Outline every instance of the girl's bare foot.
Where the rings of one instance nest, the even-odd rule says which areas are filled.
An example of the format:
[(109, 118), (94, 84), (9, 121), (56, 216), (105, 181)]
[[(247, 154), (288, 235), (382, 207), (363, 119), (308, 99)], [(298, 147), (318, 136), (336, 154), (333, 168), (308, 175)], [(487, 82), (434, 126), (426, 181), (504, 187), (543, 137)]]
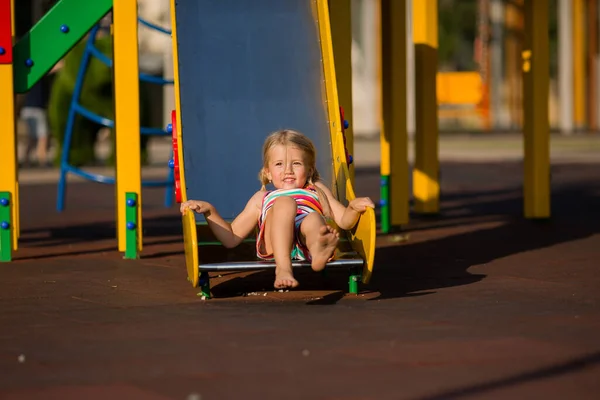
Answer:
[(276, 268), (276, 278), (273, 286), (277, 289), (289, 289), (297, 287), (299, 284), (297, 280), (295, 279), (291, 270), (285, 270), (280, 268)]
[(334, 253), (339, 240), (339, 233), (331, 227), (327, 225), (320, 227), (320, 228), (318, 237), (309, 249), (312, 260), (311, 266), (314, 271), (320, 271), (324, 269), (328, 261)]

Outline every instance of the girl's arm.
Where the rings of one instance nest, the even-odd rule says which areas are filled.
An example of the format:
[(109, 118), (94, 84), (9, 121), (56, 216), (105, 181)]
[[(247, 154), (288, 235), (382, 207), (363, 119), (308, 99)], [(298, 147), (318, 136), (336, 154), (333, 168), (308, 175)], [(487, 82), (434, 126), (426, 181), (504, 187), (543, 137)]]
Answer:
[(208, 202), (195, 200), (189, 200), (181, 204), (180, 210), (183, 214), (187, 209), (204, 214), (209, 227), (219, 241), (227, 248), (233, 248), (240, 244), (252, 231), (255, 227), (257, 223), (264, 194), (264, 191), (259, 191), (253, 195), (246, 205), (243, 211), (236, 217), (232, 223), (228, 222), (221, 217), (214, 206)]
[(314, 183), (326, 194), (333, 216), (333, 219), (340, 228), (346, 230), (352, 229), (358, 221), (361, 214), (365, 211), (367, 207), (374, 208), (374, 205), (371, 199), (367, 197), (356, 198), (349, 202), (348, 207), (344, 207), (333, 195), (330, 189), (321, 182)]

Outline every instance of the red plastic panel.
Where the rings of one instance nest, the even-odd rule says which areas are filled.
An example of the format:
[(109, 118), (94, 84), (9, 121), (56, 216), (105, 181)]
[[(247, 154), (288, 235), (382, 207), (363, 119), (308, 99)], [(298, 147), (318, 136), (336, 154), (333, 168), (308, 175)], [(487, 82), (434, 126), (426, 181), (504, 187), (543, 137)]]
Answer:
[(178, 147), (177, 134), (177, 128), (176, 111), (172, 110), (171, 116), (172, 120), (172, 139), (173, 153), (174, 169), (175, 191), (176, 202), (180, 203), (182, 202), (179, 163), (178, 153), (179, 151)]
[(0, 64), (8, 64), (12, 63), (13, 56), (12, 49), (11, 15), (11, 0), (0, 0)]

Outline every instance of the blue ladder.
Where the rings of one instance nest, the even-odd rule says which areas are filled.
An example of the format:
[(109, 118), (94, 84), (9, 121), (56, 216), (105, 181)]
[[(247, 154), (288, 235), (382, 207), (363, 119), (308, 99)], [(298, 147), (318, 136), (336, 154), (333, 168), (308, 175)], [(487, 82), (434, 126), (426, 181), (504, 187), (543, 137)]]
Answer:
[[(103, 28), (99, 25), (95, 25), (90, 32), (80, 64), (68, 115), (62, 149), (57, 198), (57, 211), (61, 213), (64, 209), (67, 179), (67, 175), (71, 173), (87, 180), (105, 184), (115, 184), (115, 177), (91, 173), (69, 163), (70, 148), (76, 115), (80, 115), (105, 127), (114, 128), (114, 121), (108, 118), (103, 117), (82, 106), (79, 102), (86, 70), (92, 57), (95, 57), (110, 68), (114, 65), (112, 60), (100, 51), (94, 44), (98, 31)], [(173, 168), (168, 168), (168, 177), (164, 180), (142, 180), (142, 187), (159, 187), (166, 186), (164, 207), (172, 207), (174, 200), (174, 172)], [(151, 83), (160, 85), (173, 84), (173, 80), (168, 80), (143, 73), (140, 73), (140, 80)], [(164, 136), (171, 136), (170, 132), (157, 128), (141, 127), (141, 135)], [(148, 22), (142, 19), (138, 19), (141, 24), (166, 34), (171, 34), (171, 31)]]

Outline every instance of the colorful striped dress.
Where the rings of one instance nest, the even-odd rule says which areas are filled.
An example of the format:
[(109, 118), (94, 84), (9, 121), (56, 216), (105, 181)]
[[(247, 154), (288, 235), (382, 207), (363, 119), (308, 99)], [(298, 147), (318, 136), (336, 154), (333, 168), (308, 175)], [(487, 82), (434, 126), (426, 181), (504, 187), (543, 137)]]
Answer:
[(299, 260), (310, 260), (310, 255), (307, 248), (301, 241), (299, 236), (300, 232), (300, 226), (304, 218), (310, 213), (317, 212), (321, 215), (324, 215), (323, 208), (318, 197), (316, 188), (313, 185), (302, 188), (290, 189), (279, 189), (267, 192), (263, 199), (262, 208), (258, 223), (259, 232), (256, 244), (257, 256), (264, 260), (274, 260), (273, 254), (263, 254), (260, 249), (264, 247), (264, 221), (268, 212), (273, 205), (276, 199), (282, 196), (288, 196), (294, 198), (297, 204), (297, 211), (295, 219), (295, 237), (294, 244), (291, 255), (292, 259)]

